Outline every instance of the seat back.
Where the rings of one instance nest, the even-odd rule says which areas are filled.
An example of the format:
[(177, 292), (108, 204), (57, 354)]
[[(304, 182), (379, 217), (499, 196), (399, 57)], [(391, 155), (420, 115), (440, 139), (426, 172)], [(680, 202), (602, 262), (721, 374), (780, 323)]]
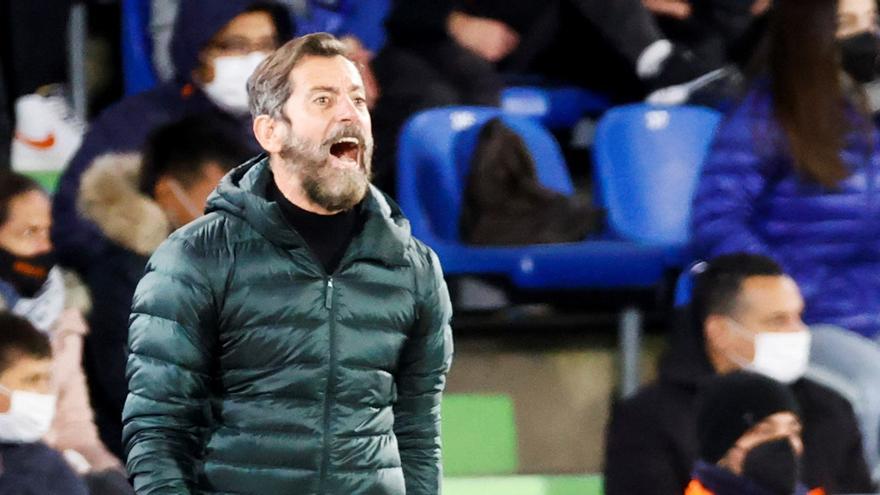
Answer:
[(152, 45), (149, 31), (150, 5), (150, 0), (123, 0), (121, 12), (122, 20), (122, 32), (121, 36), (124, 86), (126, 95), (135, 94), (153, 88), (157, 81), (152, 62)]
[(571, 128), (585, 115), (597, 115), (607, 110), (612, 104), (606, 97), (585, 89), (567, 86), (557, 87), (527, 86), (513, 86), (503, 89), (501, 96), (501, 105), (505, 113), (538, 119), (547, 127), (555, 129)]
[(429, 244), (439, 241), (458, 243), (459, 239), (459, 221), (463, 194), (468, 176), (471, 158), (478, 140), (479, 131), (490, 119), (497, 117), (521, 136), (536, 162), (538, 178), (545, 186), (565, 194), (573, 194), (574, 188), (558, 144), (550, 133), (539, 123), (529, 118), (505, 115), (500, 109), (488, 107), (446, 107), (423, 111), (411, 117), (403, 129), (399, 138), (397, 184), (399, 202), (410, 221), (414, 234)]
[(604, 114), (597, 127), (594, 145), (594, 163), (597, 181), (611, 230), (622, 238), (642, 243), (666, 245), (683, 245), (688, 243), (691, 202), (702, 165), (721, 115), (713, 110), (694, 106), (659, 107), (642, 104), (634, 104), (614, 108)]

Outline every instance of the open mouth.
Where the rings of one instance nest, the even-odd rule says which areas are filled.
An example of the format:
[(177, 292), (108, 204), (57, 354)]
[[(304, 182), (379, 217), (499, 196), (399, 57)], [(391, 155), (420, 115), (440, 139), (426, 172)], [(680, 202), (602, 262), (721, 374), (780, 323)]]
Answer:
[(329, 151), (335, 157), (344, 163), (357, 165), (360, 152), (360, 143), (358, 139), (353, 137), (345, 137), (338, 140), (332, 144)]

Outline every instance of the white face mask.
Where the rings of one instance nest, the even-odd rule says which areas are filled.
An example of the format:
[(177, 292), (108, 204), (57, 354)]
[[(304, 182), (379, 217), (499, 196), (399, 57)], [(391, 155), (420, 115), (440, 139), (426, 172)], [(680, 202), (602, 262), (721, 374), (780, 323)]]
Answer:
[(732, 360), (741, 365), (744, 369), (755, 372), (783, 383), (790, 384), (804, 376), (808, 366), (811, 341), (811, 334), (807, 329), (794, 332), (761, 332), (755, 333), (747, 330), (734, 320), (728, 319), (738, 332), (754, 340), (755, 355), (752, 361), (747, 363), (730, 355)]
[(237, 114), (244, 114), (248, 112), (247, 80), (261, 62), (266, 58), (267, 54), (263, 52), (252, 52), (246, 55), (238, 56), (221, 56), (216, 58), (213, 63), (214, 71), (214, 77), (211, 82), (203, 85), (202, 89), (217, 106), (230, 113)]
[(0, 386), (0, 393), (8, 395), (11, 403), (9, 411), (0, 414), (0, 441), (12, 443), (33, 443), (44, 437), (49, 430), (55, 414), (56, 402), (56, 396), (49, 394), (43, 394), (18, 390), (10, 390)]
[[(202, 216), (203, 210), (196, 207), (177, 180), (171, 179), (173, 180), (168, 181), (169, 187), (172, 193), (181, 205), (191, 217), (196, 218)], [(178, 228), (183, 225), (177, 225)], [(177, 222), (179, 219), (175, 219)]]

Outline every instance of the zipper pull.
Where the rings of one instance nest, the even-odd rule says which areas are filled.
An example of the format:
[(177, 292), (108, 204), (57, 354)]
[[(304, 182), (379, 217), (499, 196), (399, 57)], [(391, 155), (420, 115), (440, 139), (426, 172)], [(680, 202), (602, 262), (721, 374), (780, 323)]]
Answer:
[(332, 309), (333, 291), (333, 278), (329, 277), (326, 284), (325, 293), (325, 309)]

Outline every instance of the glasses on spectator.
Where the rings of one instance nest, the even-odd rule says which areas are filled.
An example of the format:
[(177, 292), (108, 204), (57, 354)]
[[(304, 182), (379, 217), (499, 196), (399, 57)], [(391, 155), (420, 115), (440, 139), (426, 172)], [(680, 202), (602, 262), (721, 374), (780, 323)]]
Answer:
[(231, 37), (223, 39), (215, 40), (209, 43), (208, 47), (224, 54), (231, 55), (244, 55), (254, 52), (270, 52), (277, 48), (278, 43), (275, 37), (262, 38), (258, 40), (253, 40), (243, 37)]

